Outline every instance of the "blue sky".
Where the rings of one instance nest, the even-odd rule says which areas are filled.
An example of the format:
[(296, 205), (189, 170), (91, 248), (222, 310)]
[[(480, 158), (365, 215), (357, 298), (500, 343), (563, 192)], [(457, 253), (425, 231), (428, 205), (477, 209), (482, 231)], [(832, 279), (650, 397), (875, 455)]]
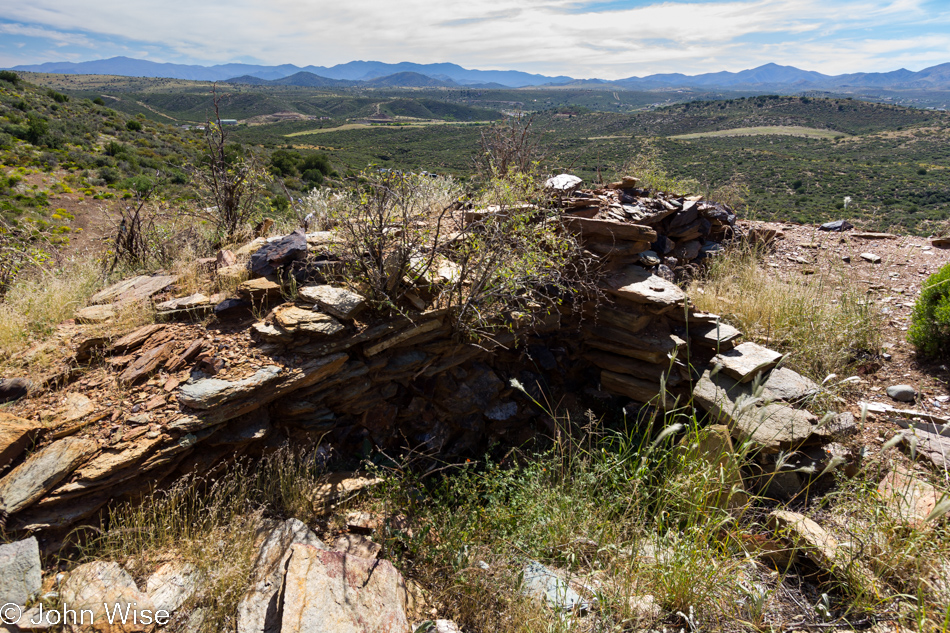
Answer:
[(771, 62), (832, 74), (867, 71), (915, 70), (950, 61), (950, 3), (946, 0), (704, 0), (682, 1), (473, 0), (437, 3), (427, 0), (351, 0), (347, 2), (300, 0), (161, 1), (117, 0), (0, 0), (0, 67), (53, 61), (82, 61), (122, 55), (162, 62), (209, 64), (233, 62), (327, 66), (358, 59), (392, 62), (453, 62), (469, 68), (522, 70), (531, 72), (612, 79), (665, 72), (699, 73), (722, 70), (736, 71)]

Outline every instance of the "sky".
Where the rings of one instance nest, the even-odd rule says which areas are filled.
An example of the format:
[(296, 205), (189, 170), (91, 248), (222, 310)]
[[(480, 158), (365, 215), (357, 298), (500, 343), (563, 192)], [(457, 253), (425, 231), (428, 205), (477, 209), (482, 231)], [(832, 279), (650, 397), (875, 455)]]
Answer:
[(515, 70), (572, 77), (613, 79), (671, 72), (694, 74), (726, 70), (734, 72), (771, 62), (829, 74), (892, 71), (903, 67), (914, 71), (950, 61), (950, 2), (946, 0), (702, 0), (657, 2), (650, 0), (475, 0), (434, 2), (430, 0), (228, 0), (161, 0), (0, 0), (0, 68), (54, 61), (82, 61), (122, 56), (165, 62), (208, 65), (232, 62), (329, 66), (355, 60), (428, 63), (451, 62), (469, 68)]

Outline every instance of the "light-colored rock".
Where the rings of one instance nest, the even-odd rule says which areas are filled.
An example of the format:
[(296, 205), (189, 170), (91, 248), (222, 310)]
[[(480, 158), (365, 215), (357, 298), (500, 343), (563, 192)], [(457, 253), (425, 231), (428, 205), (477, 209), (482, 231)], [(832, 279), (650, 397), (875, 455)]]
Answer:
[(96, 441), (69, 437), (53, 443), (30, 456), (27, 460), (5, 475), (0, 481), (0, 512), (10, 514), (20, 511), (35, 502), (62, 480), (97, 449)]
[(77, 310), (75, 316), (77, 322), (83, 324), (94, 324), (103, 323), (112, 319), (116, 316), (116, 308), (112, 305), (93, 305)]
[(780, 367), (771, 371), (764, 385), (775, 399), (793, 402), (816, 395), (820, 387), (813, 381), (788, 368)]
[(843, 553), (837, 540), (813, 520), (799, 513), (782, 510), (776, 510), (768, 515), (768, 527), (778, 536), (789, 542), (791, 546), (810, 559), (822, 569), (826, 571), (834, 571), (842, 561)]
[(34, 536), (23, 540), (0, 545), (0, 606), (10, 603), (23, 607), (41, 589), (42, 571), (38, 543)]
[(741, 382), (748, 382), (753, 380), (757, 375), (762, 374), (772, 368), (782, 359), (783, 355), (779, 353), (752, 342), (744, 342), (733, 349), (718, 354), (713, 358), (712, 363), (722, 365), (722, 370), (727, 375)]
[(60, 422), (65, 423), (74, 422), (80, 420), (94, 411), (95, 411), (95, 405), (87, 396), (77, 393), (69, 393), (65, 396), (63, 405), (58, 415)]
[(561, 221), (569, 230), (586, 238), (590, 236), (604, 237), (619, 241), (635, 241), (653, 242), (657, 236), (656, 231), (649, 227), (630, 223), (598, 219), (590, 219), (577, 216), (565, 215), (561, 217)]
[(405, 610), (406, 590), (402, 576), (388, 561), (358, 558), (337, 552), (324, 551), (308, 545), (292, 545), (292, 552), (284, 583), (284, 601), (280, 633), (409, 633), (410, 629)]
[(161, 312), (176, 310), (184, 310), (193, 309), (204, 306), (208, 306), (213, 302), (211, 298), (204, 294), (199, 292), (191, 295), (170, 300), (156, 304), (155, 309)]
[(249, 588), (238, 605), (237, 622), (238, 633), (278, 633), (281, 629), (280, 590), (291, 553), (291, 547), (295, 544), (305, 544), (321, 549), (326, 549), (324, 545), (306, 525), (297, 519), (289, 519), (271, 531), (261, 546), (251, 572)]
[(631, 617), (634, 622), (639, 621), (652, 621), (657, 620), (663, 615), (663, 611), (653, 595), (645, 594), (647, 595), (636, 595), (628, 597), (628, 606)]
[(560, 575), (547, 567), (535, 561), (530, 561), (522, 570), (523, 580), (522, 591), (526, 594), (550, 606), (567, 611), (589, 608), (589, 604), (571, 587), (569, 582)]
[(4, 412), (0, 412), (0, 469), (4, 468), (12, 461), (21, 455), (28, 445), (37, 430), (42, 427), (39, 423), (27, 420)]
[(876, 264), (882, 262), (881, 257), (875, 254), (871, 253), (860, 253), (860, 257), (867, 262)]
[(364, 347), (364, 353), (368, 356), (373, 356), (394, 346), (418, 336), (432, 331), (442, 327), (442, 321), (437, 319), (420, 323), (420, 324), (411, 326), (377, 343)]
[(271, 324), (263, 321), (255, 322), (251, 327), (264, 341), (275, 343), (289, 343), (293, 341), (293, 332), (288, 331), (280, 327), (275, 324)]
[(277, 283), (265, 277), (258, 277), (260, 278), (250, 279), (241, 283), (238, 288), (239, 292), (254, 299), (259, 299), (265, 297), (275, 297), (280, 295), (281, 290), (281, 286)]
[(302, 286), (298, 291), (298, 295), (303, 300), (317, 304), (328, 313), (338, 318), (346, 320), (352, 319), (365, 305), (364, 297), (347, 289), (328, 285)]
[(913, 527), (919, 528), (926, 525), (926, 519), (935, 508), (942, 496), (936, 488), (910, 474), (897, 471), (890, 471), (878, 485), (878, 492), (890, 511), (896, 518)]
[(735, 340), (741, 336), (741, 332), (737, 329), (725, 323), (719, 322), (715, 323), (696, 323), (689, 326), (688, 333), (691, 340), (699, 346), (718, 351), (732, 349), (735, 345)]
[(740, 441), (750, 441), (766, 452), (773, 452), (795, 448), (816, 436), (823, 437), (827, 434), (824, 429), (817, 427), (818, 419), (807, 411), (797, 410), (787, 406), (770, 403), (771, 394), (761, 386), (756, 392), (746, 383), (739, 383), (721, 373), (714, 374), (708, 369), (696, 384), (693, 393), (694, 401), (707, 411), (715, 421), (727, 425), (733, 437)]
[(641, 266), (631, 265), (607, 279), (607, 290), (616, 296), (630, 300), (637, 303), (654, 304), (664, 307), (682, 306), (686, 299), (685, 293), (676, 285), (654, 274)]
[(184, 605), (198, 590), (200, 578), (197, 568), (192, 564), (179, 561), (172, 561), (161, 565), (146, 581), (146, 593), (156, 609), (164, 610), (171, 614)]
[(333, 550), (361, 558), (372, 559), (377, 558), (382, 549), (381, 545), (376, 543), (366, 536), (359, 534), (346, 534), (339, 537), (333, 544)]
[(236, 257), (248, 256), (254, 253), (262, 247), (266, 245), (268, 242), (267, 238), (259, 237), (239, 248), (235, 253)]
[(904, 402), (913, 402), (916, 400), (917, 392), (912, 386), (904, 384), (893, 385), (886, 388), (886, 392), (888, 396), (897, 401)]
[(551, 189), (557, 191), (568, 191), (576, 188), (582, 182), (582, 179), (574, 175), (568, 174), (560, 174), (550, 178), (545, 181), (545, 188)]
[[(131, 576), (116, 563), (97, 561), (81, 565), (71, 572), (61, 588), (60, 594), (62, 601), (77, 613), (77, 620), (85, 616), (86, 626), (69, 626), (70, 630), (75, 632), (120, 633), (145, 632), (154, 630), (154, 625), (144, 623), (148, 614), (154, 617), (157, 611), (148, 596), (140, 591)], [(122, 614), (128, 613), (124, 625), (119, 617), (113, 617), (109, 623), (109, 615), (115, 613), (116, 606)]]
[(381, 478), (370, 477), (348, 471), (343, 471), (326, 474), (320, 477), (317, 482), (312, 494), (314, 507), (324, 507), (331, 503), (354, 494), (365, 488), (377, 485), (383, 482)]

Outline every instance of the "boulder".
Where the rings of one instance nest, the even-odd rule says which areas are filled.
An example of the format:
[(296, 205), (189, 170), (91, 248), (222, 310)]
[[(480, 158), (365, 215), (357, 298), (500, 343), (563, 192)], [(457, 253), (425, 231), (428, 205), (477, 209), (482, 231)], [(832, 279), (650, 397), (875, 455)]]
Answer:
[(84, 324), (94, 324), (103, 323), (114, 318), (116, 314), (116, 308), (112, 305), (93, 305), (77, 310), (75, 316), (77, 323)]
[[(76, 620), (84, 616), (85, 626), (72, 625), (68, 628), (73, 632), (119, 633), (148, 632), (154, 630), (154, 624), (145, 624), (149, 620), (153, 621), (157, 611), (148, 596), (140, 591), (131, 576), (116, 563), (97, 561), (81, 565), (72, 571), (61, 587), (60, 596), (64, 604), (77, 613)], [(116, 610), (127, 615), (124, 622), (114, 614)]]
[(779, 353), (752, 342), (745, 342), (730, 350), (722, 352), (713, 358), (712, 363), (721, 365), (724, 373), (738, 381), (743, 383), (752, 381), (756, 376), (765, 372), (774, 367), (782, 359), (783, 355)]
[(38, 543), (34, 536), (27, 539), (0, 545), (0, 605), (11, 603), (21, 607), (25, 606), (30, 599), (41, 590), (42, 572)]
[(33, 387), (33, 382), (28, 378), (13, 378), (9, 379), (5, 378), (0, 380), (0, 403), (5, 403), (17, 400), (26, 396)]
[(300, 308), (292, 304), (287, 304), (274, 309), (274, 319), (280, 327), (290, 332), (300, 331), (309, 334), (317, 334), (325, 336), (331, 336), (342, 331), (345, 327), (331, 316), (309, 309)]
[(261, 276), (265, 276), (273, 274), (289, 263), (303, 259), (307, 256), (308, 250), (306, 235), (302, 229), (298, 229), (291, 234), (272, 242), (268, 242), (252, 254), (248, 266), (252, 273)]
[(53, 443), (30, 456), (26, 461), (15, 468), (0, 480), (0, 513), (12, 514), (25, 508), (35, 502), (62, 480), (97, 449), (96, 441), (69, 437)]
[(557, 191), (569, 191), (574, 189), (579, 186), (583, 179), (570, 174), (560, 174), (550, 178), (545, 181), (545, 188)]
[(838, 220), (836, 221), (828, 222), (820, 226), (818, 230), (823, 231), (827, 231), (838, 232), (847, 231), (854, 228), (852, 224), (845, 220)]
[(237, 633), (277, 633), (281, 630), (280, 591), (291, 554), (291, 547), (296, 544), (304, 544), (320, 549), (326, 549), (324, 545), (306, 525), (297, 519), (288, 519), (270, 532), (261, 546), (251, 572), (249, 588), (238, 605), (237, 622)]
[(387, 561), (355, 557), (338, 552), (325, 551), (309, 545), (293, 545), (284, 585), (284, 601), (280, 633), (409, 633), (410, 629), (406, 614), (406, 587), (401, 574)]

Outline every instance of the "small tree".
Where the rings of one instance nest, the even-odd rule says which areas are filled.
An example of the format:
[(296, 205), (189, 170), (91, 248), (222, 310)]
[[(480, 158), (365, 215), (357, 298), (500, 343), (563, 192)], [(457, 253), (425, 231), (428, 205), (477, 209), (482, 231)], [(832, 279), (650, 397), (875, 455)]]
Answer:
[(219, 110), (221, 98), (214, 87), (213, 92), (213, 102), (214, 120), (206, 122), (204, 139), (207, 153), (202, 162), (195, 170), (195, 180), (202, 197), (209, 206), (206, 213), (219, 231), (229, 239), (233, 238), (238, 229), (251, 221), (266, 190), (267, 172), (253, 153), (245, 151), (240, 145), (229, 142), (229, 134), (226, 126), (222, 125)]
[(513, 116), (502, 122), (493, 123), (481, 133), (479, 153), (476, 159), (476, 169), (485, 180), (493, 178), (506, 178), (512, 173), (531, 173), (542, 157), (539, 138), (532, 131), (534, 116)]

